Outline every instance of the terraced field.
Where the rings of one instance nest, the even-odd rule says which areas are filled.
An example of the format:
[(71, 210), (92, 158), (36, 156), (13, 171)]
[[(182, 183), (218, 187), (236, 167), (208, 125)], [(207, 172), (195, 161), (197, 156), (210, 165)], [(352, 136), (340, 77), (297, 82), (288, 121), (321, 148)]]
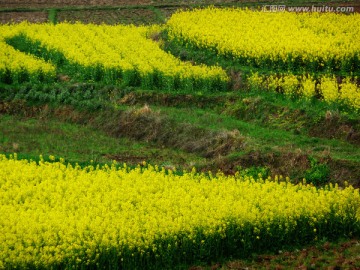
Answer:
[[(55, 268), (176, 269), (313, 268), (359, 267), (358, 242), (360, 231), (360, 104), (359, 14), (320, 13), (261, 12), (254, 2), (166, 1), (138, 2), (94, 1), (89, 3), (74, 1), (8, 3), (2, 1), (0, 9), (0, 114), (0, 211), (5, 218), (0, 220), (0, 268)], [(357, 5), (350, 0), (328, 5)], [(303, 5), (305, 1), (293, 1), (292, 5)], [(324, 0), (307, 5), (325, 5)], [(245, 10), (238, 7), (252, 7), (257, 10)], [(222, 7), (206, 7), (211, 3)]]

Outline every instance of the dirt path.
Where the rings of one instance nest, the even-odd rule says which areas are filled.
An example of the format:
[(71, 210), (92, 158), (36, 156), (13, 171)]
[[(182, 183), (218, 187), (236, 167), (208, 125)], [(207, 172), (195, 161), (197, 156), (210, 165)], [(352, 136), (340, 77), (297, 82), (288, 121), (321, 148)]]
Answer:
[[(111, 7), (126, 6), (136, 6), (147, 5), (164, 6), (171, 5), (212, 4), (216, 5), (229, 4), (239, 5), (243, 4), (254, 5), (260, 5), (259, 1), (255, 0), (192, 0), (188, 1), (182, 0), (12, 0), (14, 1), (6, 0), (0, 0), (0, 9), (34, 8), (34, 9), (51, 8), (86, 7), (107, 6)], [(327, 3), (317, 1), (319, 0), (308, 1), (304, 0), (304, 3), (290, 4), (289, 5), (309, 6), (313, 5), (318, 6), (328, 5), (329, 6), (354, 6), (356, 12), (360, 12), (360, 5), (359, 1), (348, 1), (340, 0), (330, 1)], [(272, 4), (277, 1), (269, 0), (263, 0), (260, 4), (267, 3)], [(284, 1), (280, 1), (278, 2), (284, 3)], [(290, 0), (288, 3), (292, 3)]]
[[(64, 21), (74, 22), (79, 21), (86, 23), (102, 23), (111, 24), (124, 23), (122, 24), (132, 23), (136, 25), (141, 24), (163, 23), (163, 18), (169, 18), (178, 8), (194, 4), (234, 5), (239, 6), (243, 5), (252, 6), (256, 4), (254, 0), (221, 0), (194, 0), (190, 1), (178, 0), (48, 0), (17, 0), (13, 1), (7, 0), (0, 0), (0, 24), (13, 23), (18, 23), (22, 21), (27, 21), (33, 23), (41, 23), (49, 21), (48, 9), (52, 8), (57, 9), (57, 19), (59, 22)], [(351, 1), (345, 2), (338, 0), (327, 4), (314, 1), (301, 5), (308, 6), (313, 6), (321, 7), (326, 5), (336, 7), (354, 7), (354, 12), (360, 13), (360, 1)], [(152, 7), (156, 7), (162, 16), (161, 18), (155, 14)], [(266, 2), (273, 3), (273, 0), (263, 0), (262, 7)], [(287, 6), (295, 6), (295, 4), (290, 4)], [(296, 4), (298, 7), (302, 4)]]
[(150, 0), (48, 0), (50, 1), (42, 0), (16, 0), (12, 1), (8, 0), (2, 0), (0, 3), (0, 8), (59, 8), (75, 6), (75, 7), (80, 6), (88, 7), (89, 6), (113, 6), (134, 5), (148, 5), (153, 2)]

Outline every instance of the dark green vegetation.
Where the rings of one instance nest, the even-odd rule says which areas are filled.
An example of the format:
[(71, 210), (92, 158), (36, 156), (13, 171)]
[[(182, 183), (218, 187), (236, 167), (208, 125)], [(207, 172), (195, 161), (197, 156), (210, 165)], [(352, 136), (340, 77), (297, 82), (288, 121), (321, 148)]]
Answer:
[[(100, 82), (92, 83), (68, 76), (65, 70), (60, 71), (55, 82), (11, 84), (0, 84), (0, 152), (8, 154), (17, 152), (19, 157), (37, 159), (39, 155), (62, 157), (73, 163), (86, 164), (92, 160), (96, 163), (110, 163), (113, 159), (133, 166), (144, 161), (177, 170), (196, 168), (202, 171), (223, 171), (231, 175), (237, 171), (255, 176), (286, 175), (295, 183), (305, 178), (319, 187), (330, 182), (345, 186), (345, 180), (356, 187), (360, 187), (360, 121), (359, 114), (335, 105), (329, 105), (317, 100), (306, 101), (286, 98), (280, 94), (250, 91), (243, 79), (243, 74), (228, 68), (232, 80), (226, 92), (185, 91), (180, 89), (176, 92), (109, 85)], [(195, 267), (191, 269), (291, 269), (326, 269), (359, 268), (359, 243), (355, 241), (331, 244), (326, 242), (314, 247), (287, 252), (277, 255), (256, 255), (245, 261), (234, 261)], [(163, 23), (177, 8), (185, 7), (184, 3), (176, 1), (154, 1), (157, 5), (139, 5), (134, 6), (90, 8), (72, 7), (60, 7), (44, 9), (38, 7), (30, 12), (6, 9), (0, 13), (1, 19), (11, 21), (6, 14), (11, 12), (16, 15), (34, 19), (31, 15), (42, 14), (45, 21), (57, 22), (66, 21), (76, 21), (114, 24), (119, 22), (138, 24)], [(184, 59), (191, 59), (201, 62), (211, 61), (211, 56), (179, 50), (167, 44), (167, 48)], [(287, 1), (294, 5), (303, 4), (305, 0)], [(353, 4), (349, 0), (331, 4)], [(319, 0), (313, 3), (326, 3)], [(43, 17), (36, 16), (38, 21)]]

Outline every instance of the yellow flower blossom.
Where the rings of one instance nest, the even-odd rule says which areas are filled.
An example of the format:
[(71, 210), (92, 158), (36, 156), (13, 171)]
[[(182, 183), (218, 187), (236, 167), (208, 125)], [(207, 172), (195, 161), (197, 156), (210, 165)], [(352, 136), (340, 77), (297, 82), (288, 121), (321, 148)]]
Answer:
[(6, 268), (55, 268), (61, 264), (65, 268), (85, 268), (90, 265), (105, 264), (112, 262), (121, 264), (125, 268), (131, 269), (131, 261), (140, 269), (145, 258), (160, 259), (169, 254), (176, 256), (186, 256), (194, 253), (193, 249), (230, 241), (232, 246), (236, 240), (240, 245), (251, 244), (254, 240), (267, 241), (281, 237), (290, 241), (300, 232), (307, 237), (319, 237), (326, 232), (325, 223), (333, 229), (329, 232), (333, 237), (335, 232), (342, 235), (354, 226), (358, 226), (360, 217), (360, 200), (359, 191), (349, 187), (340, 190), (336, 185), (320, 189), (310, 185), (294, 185), (289, 182), (274, 181), (269, 178), (256, 180), (250, 177), (217, 175), (210, 177), (194, 172), (186, 172), (180, 176), (150, 165), (133, 168), (123, 167), (118, 169), (114, 164), (100, 168), (91, 166), (83, 168), (77, 165), (72, 166), (63, 162), (55, 162), (19, 160), (0, 155), (0, 266)]
[[(112, 26), (108, 25), (76, 24), (61, 23), (56, 25), (48, 24), (33, 24), (24, 23), (20, 24), (0, 26), (0, 30), (4, 38), (10, 38), (20, 34), (24, 35), (33, 42), (40, 42), (41, 46), (50, 52), (60, 53), (72, 66), (73, 71), (78, 73), (87, 78), (127, 84), (141, 84), (144, 88), (158, 86), (165, 87), (169, 89), (180, 88), (194, 89), (198, 86), (203, 88), (226, 84), (228, 77), (223, 69), (216, 66), (194, 65), (189, 62), (185, 62), (162, 50), (156, 42), (146, 37), (150, 32), (156, 30), (155, 26), (150, 28), (120, 25)], [(9, 47), (0, 39), (1, 46), (7, 46), (7, 51)]]
[(210, 8), (176, 12), (166, 23), (170, 39), (186, 45), (190, 44), (199, 48), (216, 51), (220, 55), (225, 56), (246, 65), (250, 64), (257, 67), (279, 67), (286, 70), (303, 69), (314, 71), (321, 70), (334, 70), (355, 71), (359, 63), (360, 42), (353, 42), (360, 40), (360, 14), (353, 14), (349, 15), (330, 13), (321, 14), (317, 13), (293, 13), (287, 12), (267, 13), (236, 8), (218, 8), (210, 7)]

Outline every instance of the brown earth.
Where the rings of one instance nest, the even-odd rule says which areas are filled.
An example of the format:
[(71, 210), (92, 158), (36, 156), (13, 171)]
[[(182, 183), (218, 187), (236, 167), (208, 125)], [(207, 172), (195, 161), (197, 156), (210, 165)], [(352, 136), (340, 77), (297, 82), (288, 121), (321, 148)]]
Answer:
[[(119, 23), (128, 24), (132, 23), (136, 25), (159, 23), (159, 19), (153, 11), (147, 8), (131, 9), (112, 9), (104, 10), (99, 7), (142, 6), (156, 6), (166, 19), (179, 9), (189, 7), (189, 4), (207, 4), (222, 5), (231, 4), (238, 5), (242, 3), (254, 4), (254, 0), (241, 0), (237, 1), (231, 0), (226, 0), (222, 1), (216, 0), (195, 0), (191, 1), (171, 0), (138, 0), (134, 1), (130, 0), (53, 0), (49, 1), (41, 0), (17, 0), (13, 1), (5, 0), (0, 1), (0, 9), (5, 9), (0, 12), (0, 24), (11, 23), (17, 23), (22, 21), (26, 21), (34, 23), (42, 23), (48, 21), (48, 12), (42, 11), (20, 10), (23, 9), (38, 9), (57, 8), (57, 21), (64, 21), (73, 22), (77, 21), (85, 23), (98, 23), (115, 24)], [(356, 13), (360, 13), (360, 2), (336, 2), (328, 3), (329, 6), (347, 6), (354, 7)], [(60, 10), (63, 8), (85, 8), (80, 10)], [(314, 2), (313, 6), (322, 6), (322, 4)], [(273, 2), (272, 0), (268, 0), (263, 3), (269, 2)], [(86, 8), (95, 8), (90, 10)], [(306, 4), (311, 6), (311, 3)]]
[(75, 22), (79, 21), (83, 23), (92, 23), (99, 24), (103, 23), (108, 24), (118, 24), (120, 23), (125, 24), (146, 25), (157, 23), (159, 22), (156, 13), (152, 10), (145, 8), (139, 9), (127, 9), (105, 10), (87, 10), (77, 11), (73, 10), (65, 11), (59, 11), (57, 14), (57, 22), (65, 22), (63, 21), (71, 22)]
[[(142, 5), (163, 5), (168, 6), (168, 5), (211, 4), (217, 5), (228, 4), (232, 4), (236, 5), (241, 4), (259, 4), (259, 0), (192, 0), (188, 1), (182, 0), (12, 0), (14, 1), (6, 0), (2, 0), (0, 3), (0, 8), (52, 8), (75, 7), (107, 6)], [(360, 3), (357, 1), (330, 1), (325, 5), (334, 6), (354, 6), (356, 12), (360, 12)], [(324, 2), (314, 1), (301, 5), (310, 5), (321, 6), (326, 4)], [(265, 0), (260, 3), (277, 3), (280, 1), (272, 0)], [(298, 4), (300, 7), (301, 3)]]
[(236, 3), (246, 2), (253, 3), (258, 1), (256, 0), (245, 1), (243, 0), (239, 1), (233, 0), (193, 0), (189, 1), (181, 0), (16, 0), (12, 1), (8, 0), (2, 0), (0, 3), (0, 8), (53, 8), (51, 7), (59, 8), (63, 7), (92, 6), (109, 6), (140, 5), (178, 5), (201, 4), (213, 4)]
[[(234, 174), (239, 168), (249, 168), (253, 166), (260, 167), (265, 167), (270, 169), (272, 178), (277, 175), (288, 176), (295, 183), (302, 182), (302, 177), (304, 177), (304, 172), (310, 168), (309, 154), (302, 152), (303, 151), (295, 152), (265, 153), (258, 151), (254, 151), (248, 153), (245, 155), (236, 159), (232, 159), (224, 158), (214, 159), (213, 168), (206, 167), (201, 170), (205, 172), (211, 169), (218, 169), (227, 174)], [(327, 164), (331, 170), (330, 179), (337, 179), (330, 182), (334, 184), (338, 183), (341, 187), (345, 185), (344, 180), (355, 188), (360, 188), (360, 169), (357, 162), (346, 161), (342, 160), (332, 159), (329, 155), (328, 157), (324, 157), (319, 160), (321, 164)]]
[(46, 12), (0, 12), (0, 24), (13, 23), (18, 23), (23, 21), (27, 21), (33, 23), (39, 23), (48, 22), (48, 13)]
[(112, 6), (135, 5), (148, 5), (154, 2), (150, 0), (31, 0), (33, 1), (27, 0), (15, 0), (11, 1), (7, 0), (2, 0), (0, 3), (0, 8), (47, 8), (54, 7), (58, 8), (72, 6)]
[(161, 12), (163, 13), (166, 18), (170, 18), (172, 14), (176, 12), (179, 8), (177, 7), (164, 7), (166, 8), (161, 8)]
[(360, 248), (360, 244), (358, 239), (352, 239), (338, 242), (327, 242), (317, 245), (304, 247), (299, 250), (287, 251), (279, 251), (278, 254), (254, 254), (251, 259), (241, 260), (233, 260), (221, 263), (214, 263), (208, 266), (193, 266), (188, 269), (191, 270), (204, 270), (208, 269), (231, 270), (237, 270), (276, 269), (287, 269), (310, 270), (314, 269), (327, 270), (353, 270), (360, 269), (360, 258), (359, 254)]

